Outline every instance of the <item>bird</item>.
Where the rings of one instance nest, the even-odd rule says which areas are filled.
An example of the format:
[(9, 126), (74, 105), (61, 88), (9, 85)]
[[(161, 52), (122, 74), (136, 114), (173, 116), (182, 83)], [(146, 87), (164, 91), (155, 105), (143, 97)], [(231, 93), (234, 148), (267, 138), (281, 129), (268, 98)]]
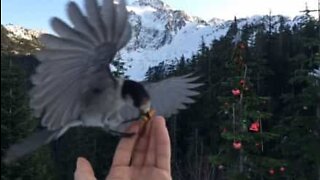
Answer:
[(141, 82), (114, 76), (109, 68), (116, 54), (131, 40), (132, 30), (129, 20), (125, 0), (104, 0), (99, 4), (97, 0), (84, 0), (84, 11), (79, 8), (78, 4), (72, 1), (68, 2), (66, 9), (71, 25), (57, 17), (51, 18), (51, 26), (55, 34), (42, 34), (39, 39), (43, 47), (35, 54), (40, 63), (31, 79), (34, 86), (30, 91), (30, 106), (35, 117), (40, 118), (43, 129), (35, 132), (23, 140), (9, 147), (4, 158), (4, 163), (11, 163), (32, 152), (43, 145), (56, 140), (71, 128), (79, 126), (88, 127), (99, 127), (112, 134), (130, 136), (125, 130), (129, 122), (137, 120), (141, 117), (148, 117), (153, 108), (160, 116), (168, 117), (187, 107), (186, 105), (196, 102), (192, 97), (201, 94), (196, 89), (203, 84), (196, 82), (199, 78), (192, 74), (168, 78), (158, 82)]

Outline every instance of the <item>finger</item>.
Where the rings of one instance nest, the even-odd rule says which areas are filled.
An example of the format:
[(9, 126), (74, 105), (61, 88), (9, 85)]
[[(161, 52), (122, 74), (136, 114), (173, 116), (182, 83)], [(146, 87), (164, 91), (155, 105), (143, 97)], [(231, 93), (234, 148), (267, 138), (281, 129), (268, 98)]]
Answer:
[(156, 148), (155, 146), (156, 154), (156, 167), (165, 170), (169, 172), (171, 171), (171, 153), (170, 140), (168, 131), (166, 127), (165, 121), (163, 117), (157, 117), (154, 121), (154, 125), (155, 129), (154, 130), (155, 135), (154, 135), (156, 143), (155, 142)]
[(79, 157), (77, 160), (76, 170), (74, 174), (74, 179), (77, 180), (96, 180), (95, 175), (94, 177), (94, 172), (91, 165), (85, 158)]
[[(147, 150), (148, 146), (148, 142), (150, 137), (151, 127), (151, 122), (149, 121), (146, 125), (146, 126), (143, 133), (142, 134), (139, 138), (136, 145), (134, 149), (134, 152), (132, 161), (132, 165), (135, 166), (141, 166), (144, 164)], [(142, 121), (141, 123), (143, 123)]]
[(150, 122), (151, 124), (150, 137), (148, 141), (148, 146), (146, 154), (146, 158), (144, 164), (148, 166), (155, 166), (156, 160), (156, 152), (155, 148), (156, 140), (156, 130), (155, 132), (156, 127), (155, 127), (157, 122), (155, 122), (156, 120), (156, 118), (153, 118)]
[(132, 136), (134, 137), (125, 137), (121, 139), (116, 149), (115, 154), (113, 160), (112, 166), (128, 166), (130, 163), (134, 146), (136, 142), (138, 136), (137, 134), (139, 130), (139, 126), (138, 123), (134, 123), (134, 124), (130, 126), (127, 132), (132, 133), (136, 133)]

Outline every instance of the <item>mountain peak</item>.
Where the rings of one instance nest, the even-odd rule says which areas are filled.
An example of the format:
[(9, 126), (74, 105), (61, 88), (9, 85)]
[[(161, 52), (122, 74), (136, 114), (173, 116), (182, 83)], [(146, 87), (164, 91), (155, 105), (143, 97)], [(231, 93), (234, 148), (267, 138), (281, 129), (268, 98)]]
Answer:
[(225, 22), (225, 20), (218, 18), (213, 18), (209, 20), (208, 23), (212, 25), (217, 25), (221, 24)]
[[(183, 55), (186, 58), (191, 58), (198, 50), (203, 41), (208, 47), (214, 40), (225, 36), (233, 20), (226, 21), (216, 18), (211, 19), (207, 22), (197, 17), (190, 16), (182, 10), (163, 9), (168, 7), (159, 0), (135, 0), (134, 4), (127, 7), (130, 12), (130, 16), (129, 20), (133, 31), (132, 38), (128, 45), (119, 52), (119, 57), (125, 62), (128, 69), (125, 74), (136, 80), (143, 80), (145, 73), (149, 67), (155, 66), (160, 62), (170, 63), (174, 62)], [(37, 37), (39, 33), (18, 26), (8, 25), (4, 27), (8, 30), (6, 38), (9, 43), (3, 43), (5, 40), (1, 39), (2, 43), (2, 47), (21, 54), (26, 54), (26, 43), (21, 45), (21, 42), (31, 42), (30, 49), (36, 47), (40, 47), (37, 43)], [(278, 31), (280, 25), (278, 21), (279, 16), (274, 16), (270, 17), (264, 16), (253, 16), (251, 17), (238, 19), (238, 27), (241, 28), (247, 25), (252, 25), (256, 28), (256, 25), (263, 25), (267, 31), (271, 20), (274, 30)], [(300, 16), (292, 20), (284, 18), (284, 24), (291, 26), (303, 21), (306, 17)], [(32, 39), (27, 41), (21, 41), (21, 38), (26, 39)], [(4, 32), (2, 27), (2, 32)]]
[(136, 0), (132, 2), (131, 5), (147, 6), (150, 6), (157, 9), (171, 9), (171, 7), (163, 2), (164, 1), (158, 0)]
[(31, 40), (40, 36), (40, 34), (42, 34), (46, 32), (43, 30), (38, 30), (28, 29), (18, 25), (8, 24), (3, 26), (7, 29), (6, 30), (10, 32), (9, 36), (13, 36), (18, 37), (24, 39)]

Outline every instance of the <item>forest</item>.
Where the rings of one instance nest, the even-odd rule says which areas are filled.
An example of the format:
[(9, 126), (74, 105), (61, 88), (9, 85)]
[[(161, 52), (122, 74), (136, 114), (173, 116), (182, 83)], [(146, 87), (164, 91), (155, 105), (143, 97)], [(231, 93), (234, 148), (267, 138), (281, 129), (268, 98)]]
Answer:
[[(174, 180), (240, 180), (251, 179), (255, 180), (280, 179), (313, 180), (320, 179), (320, 23), (309, 15), (304, 22), (290, 26), (284, 23), (283, 19), (279, 18), (280, 27), (274, 27), (271, 23), (267, 26), (263, 24), (247, 25), (238, 30), (237, 19), (232, 23), (225, 37), (213, 41), (208, 47), (204, 42), (200, 45), (197, 53), (190, 58), (185, 58), (182, 54), (181, 58), (172, 60), (173, 64), (160, 63), (154, 67), (150, 67), (146, 74), (146, 81), (158, 81), (169, 77), (193, 73), (201, 77), (199, 80), (205, 84), (200, 88), (200, 95), (195, 97), (196, 103), (189, 106), (187, 110), (180, 111), (177, 115), (166, 118), (172, 144), (172, 175)], [(93, 165), (98, 179), (103, 179), (108, 172), (119, 137), (112, 136), (97, 128), (73, 128), (59, 139), (17, 162), (9, 165), (1, 164), (1, 180), (23, 179), (44, 180), (72, 179), (77, 157), (82, 156), (87, 158)], [(29, 78), (33, 73), (39, 61), (32, 55), (18, 55), (11, 52), (16, 48), (25, 52), (33, 52), (35, 42), (12, 42), (6, 37), (6, 33), (2, 26), (1, 31), (1, 155), (3, 156), (8, 147), (40, 128), (40, 119), (34, 118), (28, 104), (28, 92), (32, 85)], [(125, 72), (124, 65), (116, 61), (115, 66), (119, 68), (115, 75), (122, 76)]]

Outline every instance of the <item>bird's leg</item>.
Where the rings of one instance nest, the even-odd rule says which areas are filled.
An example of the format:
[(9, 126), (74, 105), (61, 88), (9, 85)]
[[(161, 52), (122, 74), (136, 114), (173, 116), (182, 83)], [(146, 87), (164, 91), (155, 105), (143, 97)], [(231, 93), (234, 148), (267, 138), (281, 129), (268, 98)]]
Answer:
[(140, 116), (137, 118), (127, 120), (122, 122), (122, 124), (130, 123), (133, 122), (138, 121), (140, 120), (144, 122), (145, 125), (155, 114), (155, 110), (153, 109), (152, 109), (150, 110), (146, 113), (140, 113)]
[(136, 134), (135, 133), (131, 133), (123, 132), (123, 131), (125, 127), (121, 126), (123, 124), (121, 123), (120, 122), (120, 126), (118, 122), (122, 119), (119, 115), (120, 114), (115, 114), (109, 118), (114, 120), (112, 121), (108, 121), (108, 125), (106, 127), (105, 125), (105, 130), (110, 133), (116, 136), (125, 137), (131, 137)]
[(138, 118), (134, 118), (136, 119), (131, 119), (123, 121), (121, 124), (131, 123), (137, 121), (141, 120)]
[[(145, 128), (147, 124), (150, 120), (155, 114), (155, 110), (154, 109), (150, 109), (148, 112), (144, 113), (140, 113), (140, 117), (138, 118), (127, 120), (122, 122), (121, 124), (129, 123), (137, 121), (141, 121), (142, 122), (140, 126), (140, 134), (143, 134), (145, 132)], [(111, 133), (122, 137), (131, 137), (135, 134), (133, 133), (126, 133), (113, 130), (109, 130)]]
[(131, 137), (136, 134), (134, 133), (129, 133), (116, 130), (113, 129), (109, 127), (107, 127), (103, 128), (107, 131), (105, 132), (111, 133), (113, 135), (123, 137)]
[(134, 135), (136, 134), (134, 133), (127, 133), (113, 130), (109, 129), (109, 132), (112, 134), (117, 136), (129, 138), (133, 136)]

